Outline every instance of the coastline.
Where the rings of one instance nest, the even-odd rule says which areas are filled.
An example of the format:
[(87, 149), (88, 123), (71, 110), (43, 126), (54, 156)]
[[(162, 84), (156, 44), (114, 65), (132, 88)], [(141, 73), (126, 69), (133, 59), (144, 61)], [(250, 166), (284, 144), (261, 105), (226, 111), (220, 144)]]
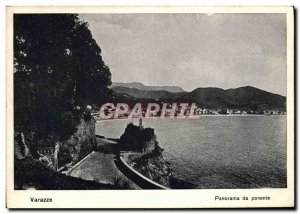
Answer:
[[(196, 115), (200, 117), (198, 118), (189, 118), (187, 115), (186, 118), (179, 118), (173, 117), (175, 118), (166, 117), (162, 118), (158, 117), (151, 117), (147, 118), (143, 117), (142, 119), (144, 120), (153, 119), (160, 119), (179, 120), (185, 120), (187, 119), (192, 120), (196, 120), (201, 118), (202, 117), (256, 117), (273, 116), (271, 117), (278, 116), (288, 116), (285, 114), (272, 115), (258, 114), (219, 114), (205, 114), (201, 115)], [(100, 120), (96, 117), (92, 117), (95, 119), (96, 123), (115, 121), (130, 121), (134, 122), (136, 120), (138, 123), (139, 118), (130, 118), (132, 119), (125, 118), (107, 119), (100, 119)]]
[[(269, 124), (268, 121), (280, 120), (281, 121), (286, 119), (287, 115), (271, 115), (274, 116), (279, 116), (277, 117), (259, 117), (262, 116), (268, 116), (266, 115), (205, 115), (209, 121), (211, 120), (223, 122), (223, 123), (228, 124), (227, 120), (224, 116), (231, 116), (227, 119), (230, 120), (236, 120), (240, 121), (240, 120), (244, 121), (244, 124), (247, 125), (249, 120), (252, 124), (256, 124), (255, 127), (257, 127), (257, 123), (256, 121), (261, 121), (261, 120), (265, 121), (265, 124)], [(120, 122), (110, 123), (114, 120), (118, 121), (118, 119), (109, 120), (106, 124), (103, 121), (104, 127), (109, 127), (112, 125), (116, 125), (117, 127), (122, 126), (121, 130), (124, 130), (124, 126), (126, 125), (126, 121), (131, 122), (129, 120), (122, 118)], [(157, 120), (161, 118), (157, 117), (152, 117), (147, 119), (149, 119), (149, 125), (146, 120), (145, 123), (145, 127), (152, 127), (152, 128), (156, 127), (155, 124), (158, 125), (163, 121)], [(183, 122), (179, 123), (180, 127), (184, 126), (184, 124), (189, 121), (188, 120), (184, 121), (184, 120), (165, 118), (170, 120), (165, 120), (165, 122), (169, 123), (174, 123), (174, 128), (176, 128), (176, 121), (181, 121)], [(164, 152), (169, 153), (167, 152), (169, 148), (170, 147), (166, 146), (166, 142), (172, 142), (172, 139), (168, 138), (164, 138), (163, 134), (158, 136), (162, 139), (163, 144), (162, 144), (164, 148), (168, 148)], [(245, 129), (242, 129), (238, 132), (235, 134), (246, 136), (245, 134), (248, 133), (249, 129), (243, 128)], [(248, 186), (243, 184), (244, 183), (239, 183), (236, 185), (241, 185), (242, 187), (249, 188), (255, 188), (251, 186), (250, 185), (251, 181)], [(174, 164), (170, 165), (174, 167), (175, 172), (178, 168), (176, 162), (171, 162)], [(198, 182), (194, 179), (187, 179), (187, 181), (191, 182), (196, 184)], [(208, 144), (204, 144), (204, 148), (211, 148), (209, 143)], [(227, 144), (222, 143), (218, 144), (215, 144), (222, 147), (222, 145), (226, 145)], [(239, 178), (239, 181), (242, 181), (243, 179), (247, 180), (248, 178)], [(198, 124), (197, 120), (200, 124), (201, 122), (198, 119), (194, 120), (197, 124)], [(222, 116), (222, 118), (215, 118), (212, 116)], [(206, 187), (205, 188), (214, 188), (212, 187), (208, 187), (206, 184), (202, 186)], [(165, 129), (163, 129), (159, 128), (160, 131), (165, 131)], [(170, 156), (166, 154), (167, 159), (167, 161)], [(265, 131), (267, 132), (262, 132), (265, 133), (273, 133), (271, 132)], [(191, 124), (195, 124), (192, 119)], [(102, 127), (101, 123), (99, 123), (99, 127)], [(114, 130), (114, 128), (111, 128), (107, 130)], [(249, 116), (244, 118), (240, 116)], [(152, 119), (153, 123), (154, 121), (154, 124), (150, 123)], [(103, 130), (104, 131), (103, 133), (110, 133)], [(185, 181), (185, 177), (178, 177), (184, 179)], [(217, 188), (223, 188), (221, 187), (217, 185)], [(242, 157), (241, 159), (237, 159), (242, 161), (243, 159)], [(230, 178), (230, 179), (234, 179), (234, 176)], [(229, 188), (237, 188), (233, 186)], [(272, 183), (270, 184), (265, 184), (268, 185), (273, 185)], [(251, 145), (249, 148), (248, 147), (246, 148), (251, 149)], [(266, 187), (264, 185), (263, 183), (262, 187)], [(278, 117), (280, 116), (286, 116), (284, 117)], [(242, 142), (244, 138), (240, 140)], [(237, 139), (235, 138), (229, 138), (232, 139)], [(211, 141), (214, 142), (219, 142), (217, 141)], [(119, 133), (120, 132), (118, 130), (117, 133)], [(229, 140), (225, 142), (230, 142)], [(229, 144), (227, 145), (232, 145), (233, 144)], [(173, 175), (177, 176), (177, 174)], [(182, 141), (182, 138), (178, 138), (181, 139)], [(269, 144), (272, 145), (272, 143)], [(230, 181), (227, 182), (230, 183)], [(138, 120), (133, 120), (136, 121)], [(260, 122), (258, 123), (261, 124)], [(150, 125), (152, 124), (153, 126)], [(107, 135), (110, 136), (109, 134)], [(119, 134), (117, 135), (120, 136)], [(194, 147), (196, 146), (191, 146)], [(258, 153), (253, 153), (256, 154)], [(261, 173), (264, 174), (266, 173)], [(278, 172), (276, 175), (277, 176)]]

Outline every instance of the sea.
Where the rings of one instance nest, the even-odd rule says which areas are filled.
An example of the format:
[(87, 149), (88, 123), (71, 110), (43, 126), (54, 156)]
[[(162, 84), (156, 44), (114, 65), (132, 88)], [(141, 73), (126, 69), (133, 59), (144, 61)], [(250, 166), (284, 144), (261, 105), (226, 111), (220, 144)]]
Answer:
[[(234, 116), (222, 115), (220, 116), (202, 116), (198, 119), (186, 119), (152, 118), (143, 120), (143, 126), (154, 128), (158, 143), (164, 150), (164, 156), (166, 160), (170, 162), (174, 177), (196, 184), (198, 188), (205, 189), (226, 189), (249, 188), (286, 188), (287, 184), (287, 122), (286, 115), (274, 115), (268, 116), (262, 115)], [(132, 122), (137, 125), (139, 120), (130, 121), (125, 119), (113, 120), (101, 121), (96, 124), (96, 134), (102, 135), (111, 138), (119, 138), (124, 131), (128, 123)]]

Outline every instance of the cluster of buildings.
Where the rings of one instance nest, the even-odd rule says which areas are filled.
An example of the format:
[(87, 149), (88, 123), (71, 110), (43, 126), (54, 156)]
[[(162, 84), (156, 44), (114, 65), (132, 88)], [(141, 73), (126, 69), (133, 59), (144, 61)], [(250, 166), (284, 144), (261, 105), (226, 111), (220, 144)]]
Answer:
[(267, 115), (284, 115), (287, 113), (283, 111), (273, 110), (258, 111), (248, 110), (230, 109), (205, 109), (199, 108), (196, 110), (196, 114), (200, 115), (203, 114), (220, 115), (218, 114), (225, 115), (235, 115), (233, 114), (240, 115), (252, 114)]
[[(271, 110), (260, 111), (246, 110), (235, 109), (221, 108), (216, 108), (212, 109), (208, 108), (200, 108), (194, 103), (190, 105), (185, 103), (179, 104), (181, 103), (160, 103), (154, 104), (155, 106), (150, 107), (146, 104), (139, 104), (138, 109), (137, 105), (133, 106), (130, 106), (126, 104), (126, 108), (119, 107), (112, 104), (108, 106), (103, 110), (102, 114), (97, 111), (93, 112), (91, 116), (99, 117), (102, 115), (107, 115), (107, 117), (101, 119), (108, 119), (127, 118), (128, 116), (137, 117), (166, 117), (173, 116), (177, 117), (179, 116), (202, 115), (247, 115), (251, 114), (264, 115), (285, 115), (286, 113), (285, 111)], [(137, 109), (140, 112), (136, 114), (132, 114), (132, 110), (134, 113)], [(151, 112), (149, 115), (149, 110)], [(110, 118), (108, 115), (111, 115)], [(151, 107), (155, 107), (154, 109)]]

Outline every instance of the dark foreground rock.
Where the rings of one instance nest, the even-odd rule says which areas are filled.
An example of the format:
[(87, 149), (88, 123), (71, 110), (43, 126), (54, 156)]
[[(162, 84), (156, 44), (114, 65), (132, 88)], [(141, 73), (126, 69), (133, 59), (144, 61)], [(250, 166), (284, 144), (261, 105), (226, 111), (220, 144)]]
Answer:
[(29, 159), (25, 160), (21, 160), (15, 159), (14, 181), (14, 186), (15, 190), (33, 189), (42, 190), (78, 190), (117, 189), (117, 187), (113, 185), (109, 184), (102, 184), (95, 181), (89, 181), (73, 177), (67, 176), (63, 174), (54, 171), (48, 168), (40, 162)]
[(171, 177), (170, 180), (170, 185), (171, 189), (198, 189), (199, 187), (195, 184), (191, 183), (181, 179), (179, 179), (175, 177)]

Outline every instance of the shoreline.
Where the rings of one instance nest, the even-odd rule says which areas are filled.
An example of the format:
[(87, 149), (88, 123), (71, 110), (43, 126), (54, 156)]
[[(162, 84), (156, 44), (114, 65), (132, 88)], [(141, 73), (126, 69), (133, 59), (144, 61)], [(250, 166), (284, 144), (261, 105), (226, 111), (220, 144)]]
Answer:
[[(286, 119), (287, 115), (269, 115), (272, 116), (278, 116), (276, 117), (259, 117), (262, 116), (270, 116), (268, 115), (202, 115), (208, 118), (209, 119), (208, 117), (217, 116), (223, 117), (221, 118), (217, 118), (213, 119), (213, 118), (210, 119), (215, 121), (224, 120), (225, 122), (228, 120), (232, 120), (229, 118), (224, 118), (224, 116), (228, 116), (232, 117), (232, 119), (236, 118), (237, 121), (241, 120), (245, 121), (246, 120), (257, 121), (264, 120), (269, 121), (278, 120), (283, 121)], [(117, 125), (122, 124), (122, 126), (124, 122), (114, 123), (110, 123), (110, 121), (117, 120), (121, 120), (130, 122), (131, 121), (136, 122), (134, 121), (138, 122), (138, 118), (134, 118), (133, 120), (129, 120), (125, 118), (122, 118), (118, 119), (110, 119), (105, 125), (104, 120), (98, 121), (100, 122), (104, 122), (102, 123), (106, 126), (108, 127), (115, 123)], [(183, 121), (180, 123), (184, 124), (185, 122), (184, 120), (180, 119), (175, 119), (177, 118), (172, 119), (168, 118), (164, 118), (172, 121), (164, 121), (170, 123), (178, 121)], [(162, 119), (158, 117), (153, 117), (149, 118), (146, 119), (149, 119), (149, 124), (151, 121), (151, 120), (156, 123), (160, 123), (161, 122), (157, 119)], [(249, 116), (244, 119), (240, 118), (242, 116)], [(198, 119), (194, 120), (197, 124), (198, 122), (195, 121), (200, 121)], [(246, 188), (255, 188), (253, 187), (247, 186)], [(144, 127), (147, 127), (147, 122), (145, 121), (146, 126)], [(99, 126), (102, 126), (101, 123), (99, 123)], [(174, 164), (171, 164), (176, 167), (177, 164), (173, 165)], [(236, 187), (229, 187), (233, 189)], [(192, 183), (194, 183), (197, 185), (199, 185), (195, 182)], [(219, 188), (224, 188), (222, 187), (216, 187)], [(281, 116), (286, 116), (284, 117), (279, 117)], [(157, 120), (152, 120), (152, 119), (156, 119)], [(243, 184), (238, 184), (241, 185)], [(252, 116), (252, 120), (251, 118)]]
[[(202, 117), (254, 117), (273, 116), (287, 116), (286, 114), (282, 115), (278, 114), (279, 115), (273, 115), (255, 114), (217, 114), (209, 114), (205, 115), (196, 115), (200, 117), (196, 118), (189, 118), (189, 116), (186, 116), (186, 118), (181, 118), (173, 117), (175, 118), (166, 117), (162, 118), (158, 117), (150, 117), (148, 118), (142, 117), (143, 120), (154, 119), (160, 119), (179, 120), (197, 120), (201, 118)], [(97, 119), (97, 117), (92, 117), (95, 119), (96, 123), (99, 123), (107, 121), (109, 122), (110, 121), (137, 121), (140, 119), (138, 118), (130, 118), (132, 119), (126, 118), (107, 119)]]

